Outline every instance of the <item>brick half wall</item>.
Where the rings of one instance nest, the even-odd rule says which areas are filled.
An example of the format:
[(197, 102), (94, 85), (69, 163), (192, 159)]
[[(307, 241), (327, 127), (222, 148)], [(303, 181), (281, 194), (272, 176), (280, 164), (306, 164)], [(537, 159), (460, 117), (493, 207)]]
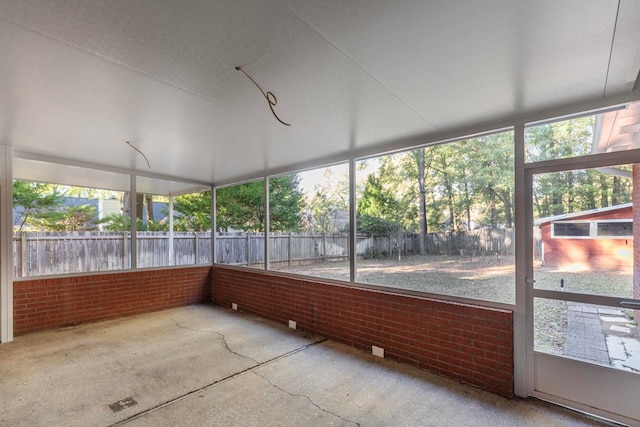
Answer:
[(287, 277), (270, 272), (215, 266), (213, 270), (212, 297), (217, 304), (227, 307), (236, 302), (239, 310), (250, 312), (285, 324), (290, 320), (297, 321), (297, 327), (369, 351), (374, 344), (385, 349), (385, 357), (414, 365), (447, 377), (508, 397), (513, 397), (513, 315), (511, 311), (452, 302), (324, 282), (320, 279)]
[(14, 308), (14, 336), (49, 329), (145, 313), (169, 308), (210, 301), (210, 288), (211, 266), (198, 267), (120, 272), (79, 276), (46, 278), (16, 281), (13, 284)]

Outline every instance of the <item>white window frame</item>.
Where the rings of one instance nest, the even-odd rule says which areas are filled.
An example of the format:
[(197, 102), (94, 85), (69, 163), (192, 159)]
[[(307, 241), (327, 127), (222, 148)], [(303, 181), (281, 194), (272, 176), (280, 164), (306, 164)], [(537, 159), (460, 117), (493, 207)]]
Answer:
[[(632, 234), (625, 236), (599, 236), (597, 232), (597, 227), (599, 223), (620, 223), (622, 222), (633, 223), (633, 219), (611, 219), (609, 220), (601, 219), (595, 220), (570, 220), (556, 221), (551, 223), (551, 239), (574, 239), (583, 240), (587, 239), (602, 240), (628, 240), (633, 238)], [(557, 236), (555, 233), (555, 224), (559, 223), (565, 224), (569, 223), (576, 224), (589, 224), (589, 236)]]

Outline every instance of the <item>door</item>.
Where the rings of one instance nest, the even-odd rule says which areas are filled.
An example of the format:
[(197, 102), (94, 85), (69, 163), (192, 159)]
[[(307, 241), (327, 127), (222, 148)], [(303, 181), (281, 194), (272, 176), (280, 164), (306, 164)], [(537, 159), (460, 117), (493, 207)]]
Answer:
[(639, 205), (634, 219), (634, 198), (640, 202), (640, 165), (628, 161), (640, 162), (638, 151), (622, 155), (618, 154), (590, 156), (528, 164), (526, 168), (530, 230), (529, 238), (533, 247), (533, 256), (528, 260), (527, 273), (529, 307), (533, 308), (529, 322), (533, 369), (533, 396), (565, 405), (623, 423), (640, 424), (640, 335), (638, 327), (640, 316), (640, 236), (640, 214)]

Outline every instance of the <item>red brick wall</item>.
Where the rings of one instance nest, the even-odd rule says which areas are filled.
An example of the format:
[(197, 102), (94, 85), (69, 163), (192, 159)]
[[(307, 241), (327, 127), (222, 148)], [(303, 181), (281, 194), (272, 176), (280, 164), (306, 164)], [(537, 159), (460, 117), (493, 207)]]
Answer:
[(209, 300), (211, 267), (199, 267), (119, 272), (81, 276), (63, 277), (17, 281), (13, 282), (14, 306), (14, 336), (37, 331), (65, 326), (138, 314), (202, 302)]
[(284, 277), (271, 272), (246, 270), (231, 267), (215, 266), (213, 270), (212, 297), (216, 303), (227, 307), (236, 302), (239, 309), (281, 322), (296, 321), (298, 327), (369, 351), (372, 344), (385, 349), (385, 357), (412, 364), (448, 377), (506, 396), (513, 396), (513, 316), (511, 311), (496, 309), (329, 283), (323, 283), (321, 279)]

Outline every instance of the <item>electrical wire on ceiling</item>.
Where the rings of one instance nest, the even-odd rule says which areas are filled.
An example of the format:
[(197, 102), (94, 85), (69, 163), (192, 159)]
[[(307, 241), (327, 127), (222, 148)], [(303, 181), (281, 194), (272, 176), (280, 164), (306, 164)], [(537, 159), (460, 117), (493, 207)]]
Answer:
[(236, 66), (235, 69), (242, 72), (246, 77), (250, 79), (261, 92), (266, 99), (268, 103), (270, 109), (274, 117), (282, 124), (286, 126), (291, 126), (290, 124), (285, 122), (279, 118), (273, 108), (277, 103), (277, 98), (272, 92), (268, 91), (265, 92), (255, 80), (240, 66)]
[(147, 158), (143, 152), (128, 141), (125, 141), (129, 146), (140, 154), (145, 160), (147, 164), (149, 169), (151, 169), (149, 160)]

